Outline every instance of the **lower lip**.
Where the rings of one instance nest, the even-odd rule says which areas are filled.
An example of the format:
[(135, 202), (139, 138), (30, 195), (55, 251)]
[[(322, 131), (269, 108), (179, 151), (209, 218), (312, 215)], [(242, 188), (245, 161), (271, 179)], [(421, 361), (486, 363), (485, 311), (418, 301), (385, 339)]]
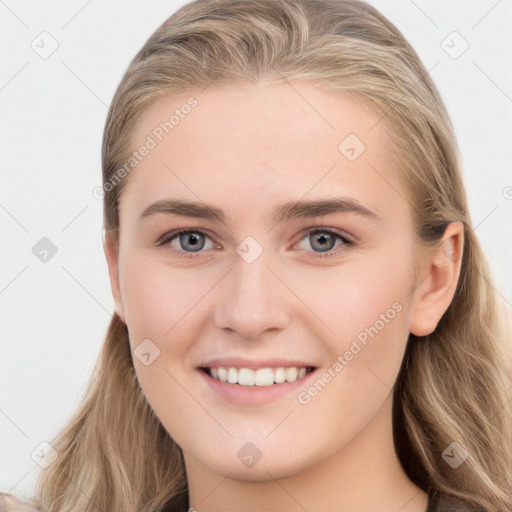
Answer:
[(246, 386), (238, 384), (233, 384), (215, 379), (203, 370), (198, 370), (199, 373), (209, 386), (214, 391), (224, 399), (236, 405), (256, 405), (270, 403), (290, 393), (304, 385), (308, 378), (316, 372), (314, 370), (303, 377), (293, 382), (287, 382), (280, 384), (274, 384), (270, 386)]

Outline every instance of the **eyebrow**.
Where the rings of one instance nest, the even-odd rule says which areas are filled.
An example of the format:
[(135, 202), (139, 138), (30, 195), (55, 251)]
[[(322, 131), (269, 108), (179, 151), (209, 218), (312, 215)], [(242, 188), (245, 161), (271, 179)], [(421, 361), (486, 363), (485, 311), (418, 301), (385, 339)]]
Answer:
[[(276, 224), (299, 218), (311, 218), (339, 212), (345, 212), (354, 213), (375, 220), (382, 220), (376, 213), (353, 198), (347, 197), (336, 197), (322, 199), (289, 201), (278, 206), (274, 212), (272, 222)], [(177, 199), (165, 199), (153, 203), (146, 208), (140, 216), (140, 220), (144, 220), (157, 213), (169, 214), (203, 219), (225, 223), (226, 217), (222, 210), (214, 206), (203, 203)]]

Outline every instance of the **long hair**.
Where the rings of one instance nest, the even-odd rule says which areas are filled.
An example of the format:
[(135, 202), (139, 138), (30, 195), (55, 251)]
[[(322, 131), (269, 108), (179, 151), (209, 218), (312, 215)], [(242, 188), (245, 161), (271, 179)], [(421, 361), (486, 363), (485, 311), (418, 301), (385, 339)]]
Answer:
[[(512, 509), (511, 333), (508, 313), (496, 293), (490, 271), (473, 230), (461, 175), (461, 161), (453, 128), (439, 92), (414, 50), (395, 26), (369, 4), (354, 0), (196, 0), (176, 11), (151, 36), (133, 59), (117, 88), (106, 119), (102, 148), (105, 232), (118, 240), (119, 226), (118, 200), (129, 175), (125, 164), (130, 159), (132, 130), (146, 109), (156, 101), (170, 95), (203, 90), (211, 84), (307, 81), (348, 95), (371, 106), (390, 135), (393, 167), (408, 187), (417, 241), (425, 245), (439, 244), (443, 225), (455, 220), (463, 222), (465, 231), (461, 272), (455, 296), (434, 332), (424, 338), (410, 335), (399, 375), (393, 391), (393, 422), (395, 449), (407, 475), (426, 492), (439, 495), (447, 507), (500, 512)], [(52, 443), (60, 457), (40, 475), (36, 492), (39, 505), (49, 512), (76, 510), (94, 512), (100, 510), (132, 512), (178, 510), (188, 506), (187, 479), (181, 450), (162, 426), (143, 395), (134, 370), (126, 325), (114, 312), (98, 362), (83, 401), (67, 425)], [(446, 462), (446, 452), (453, 456), (453, 449), (468, 456), (456, 469)]]

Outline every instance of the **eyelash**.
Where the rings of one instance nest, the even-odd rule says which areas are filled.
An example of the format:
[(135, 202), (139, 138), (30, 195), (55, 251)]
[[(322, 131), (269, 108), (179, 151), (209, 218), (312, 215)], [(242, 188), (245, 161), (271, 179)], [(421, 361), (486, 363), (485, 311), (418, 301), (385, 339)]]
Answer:
[[(342, 252), (344, 250), (344, 246), (352, 246), (356, 244), (353, 241), (342, 235), (336, 231), (330, 229), (318, 228), (313, 228), (306, 231), (299, 242), (303, 240), (308, 235), (320, 233), (326, 233), (335, 237), (343, 242), (342, 248), (334, 249), (324, 252), (316, 252), (319, 256), (312, 256), (315, 258), (327, 258), (335, 256)], [(211, 239), (205, 232), (199, 229), (191, 229), (187, 228), (169, 232), (165, 234), (157, 240), (156, 245), (160, 247), (183, 234), (199, 233)], [(203, 255), (204, 251), (189, 252), (185, 251), (179, 251), (172, 249), (178, 257), (191, 258), (197, 258)]]

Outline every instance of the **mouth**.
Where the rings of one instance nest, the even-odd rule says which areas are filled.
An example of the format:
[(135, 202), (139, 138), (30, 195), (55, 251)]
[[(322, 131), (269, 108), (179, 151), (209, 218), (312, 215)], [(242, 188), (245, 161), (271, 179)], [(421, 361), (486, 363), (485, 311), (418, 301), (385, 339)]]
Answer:
[(231, 384), (236, 386), (255, 387), (270, 387), (298, 381), (304, 378), (315, 370), (316, 368), (312, 366), (272, 367), (251, 368), (243, 367), (211, 366), (213, 367), (200, 367), (198, 369), (213, 379), (227, 384)]

